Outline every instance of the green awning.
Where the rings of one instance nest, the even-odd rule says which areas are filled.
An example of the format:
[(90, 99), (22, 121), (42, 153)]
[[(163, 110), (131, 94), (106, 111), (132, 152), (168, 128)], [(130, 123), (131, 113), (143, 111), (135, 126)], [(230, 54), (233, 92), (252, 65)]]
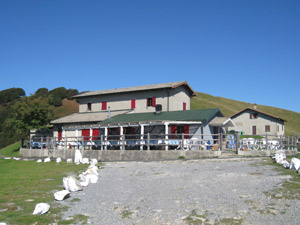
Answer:
[(163, 112), (155, 113), (157, 112), (145, 113), (130, 113), (117, 115), (99, 123), (101, 125), (114, 125), (128, 123), (158, 122), (177, 121), (184, 121), (191, 122), (189, 121), (201, 122), (205, 124), (211, 121), (214, 117), (219, 116), (224, 116), (219, 109), (197, 109), (199, 110), (176, 111), (167, 112)]

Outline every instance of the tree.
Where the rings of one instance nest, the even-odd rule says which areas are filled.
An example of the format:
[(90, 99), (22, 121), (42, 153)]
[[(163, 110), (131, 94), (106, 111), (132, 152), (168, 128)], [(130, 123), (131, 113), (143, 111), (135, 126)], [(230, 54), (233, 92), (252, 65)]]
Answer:
[(76, 89), (68, 89), (67, 92), (67, 97), (70, 101), (71, 100), (73, 96), (78, 94), (78, 90)]
[(45, 98), (48, 97), (48, 89), (46, 88), (40, 88), (35, 92), (34, 96), (35, 94), (35, 97), (41, 97)]
[(5, 104), (10, 102), (14, 100), (17, 100), (24, 96), (25, 96), (25, 91), (23, 89), (19, 88), (12, 88), (8, 89), (5, 90), (1, 91), (0, 92), (0, 104)]
[(26, 137), (28, 130), (33, 129), (41, 129), (46, 128), (50, 121), (53, 117), (53, 112), (49, 108), (48, 103), (41, 98), (23, 97), (20, 102), (16, 103), (13, 107), (14, 113), (11, 118), (6, 120), (4, 128), (13, 130), (16, 136)]
[(49, 92), (49, 104), (56, 106), (61, 106), (62, 104), (62, 99), (67, 97), (67, 89), (63, 87), (59, 87), (54, 89), (50, 91)]

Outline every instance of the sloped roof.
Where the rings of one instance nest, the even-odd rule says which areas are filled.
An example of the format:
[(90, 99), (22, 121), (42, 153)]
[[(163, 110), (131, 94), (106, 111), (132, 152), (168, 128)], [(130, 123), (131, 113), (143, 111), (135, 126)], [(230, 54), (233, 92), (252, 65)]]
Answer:
[(190, 92), (192, 96), (196, 96), (196, 94), (193, 89), (189, 86), (187, 82), (183, 81), (179, 81), (181, 82), (176, 82), (164, 83), (160, 84), (148, 85), (133, 87), (124, 88), (112, 89), (96, 91), (92, 91), (83, 93), (73, 96), (74, 98), (78, 98), (90, 96), (100, 95), (111, 94), (128, 92), (132, 92), (149, 90), (160, 89), (169, 88), (173, 89), (183, 85), (187, 87), (187, 88)]
[(209, 125), (214, 126), (235, 126), (235, 125), (231, 119), (230, 117), (215, 117), (214, 119), (210, 121)]
[(255, 112), (260, 113), (273, 118), (283, 121), (287, 122), (287, 121), (279, 117), (269, 114), (266, 113), (258, 110), (256, 109), (250, 108), (248, 107), (244, 109), (231, 116), (230, 117), (230, 118), (234, 118), (246, 111), (249, 110)]
[[(75, 123), (94, 122), (99, 122), (107, 119), (108, 116), (108, 112), (106, 111), (102, 112), (94, 112), (80, 113), (76, 113), (63, 117), (51, 121), (51, 124), (62, 124)], [(127, 110), (123, 110), (121, 111), (111, 111), (110, 114), (111, 116), (115, 116), (123, 113), (127, 113), (129, 111)]]
[(152, 113), (131, 113), (118, 115), (110, 118), (99, 123), (99, 124), (104, 125), (111, 124), (109, 125), (116, 124), (128, 123), (151, 122), (174, 121), (197, 121), (205, 123), (209, 122), (211, 120), (216, 116), (223, 116), (220, 110), (218, 109), (201, 109), (199, 110), (176, 111), (175, 111), (155, 113), (151, 112)]

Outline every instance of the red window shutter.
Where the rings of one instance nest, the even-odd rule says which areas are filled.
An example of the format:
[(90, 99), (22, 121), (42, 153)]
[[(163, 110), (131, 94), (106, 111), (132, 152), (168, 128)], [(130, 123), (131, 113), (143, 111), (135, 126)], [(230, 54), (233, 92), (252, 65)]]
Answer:
[(83, 129), (82, 131), (82, 135), (84, 139), (84, 141), (88, 141), (90, 138), (90, 129)]
[(183, 102), (183, 111), (186, 111), (186, 104), (187, 103)]
[(62, 139), (62, 131), (59, 131), (58, 134), (58, 141), (61, 141)]
[(103, 102), (102, 103), (102, 110), (107, 110), (107, 102), (105, 101)]
[(135, 101), (137, 100), (133, 99), (131, 101), (131, 109), (135, 109), (135, 104), (136, 102)]
[(177, 126), (173, 125), (171, 127), (171, 135), (170, 139), (175, 139), (176, 138), (175, 133), (176, 135), (176, 127)]
[(153, 97), (152, 100), (152, 106), (155, 107), (156, 105), (156, 97)]
[[(189, 134), (189, 125), (185, 125), (184, 128), (184, 132), (185, 134)], [(184, 135), (184, 138), (189, 138), (189, 135)]]
[(92, 132), (92, 137), (93, 135), (92, 140), (99, 140), (99, 129), (93, 129)]

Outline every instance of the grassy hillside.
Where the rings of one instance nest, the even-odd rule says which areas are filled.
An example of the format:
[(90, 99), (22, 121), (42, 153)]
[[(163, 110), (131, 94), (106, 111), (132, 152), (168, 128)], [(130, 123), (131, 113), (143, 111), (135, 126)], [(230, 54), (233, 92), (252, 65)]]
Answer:
[[(191, 109), (214, 108), (219, 108), (225, 116), (230, 116), (242, 110), (247, 107), (253, 107), (253, 104), (248, 103), (219, 97), (212, 96), (204, 93), (197, 92), (197, 96), (192, 98), (191, 105)], [(286, 135), (291, 135), (295, 134), (300, 135), (300, 113), (295, 112), (283, 109), (268, 106), (256, 105), (258, 110), (281, 118), (287, 121), (285, 124)]]
[(73, 113), (77, 113), (79, 110), (79, 104), (75, 101), (77, 100), (69, 100), (66, 98), (62, 100), (62, 106), (57, 107), (53, 106), (50, 106), (54, 113), (54, 119), (59, 118), (64, 116), (69, 115)]

